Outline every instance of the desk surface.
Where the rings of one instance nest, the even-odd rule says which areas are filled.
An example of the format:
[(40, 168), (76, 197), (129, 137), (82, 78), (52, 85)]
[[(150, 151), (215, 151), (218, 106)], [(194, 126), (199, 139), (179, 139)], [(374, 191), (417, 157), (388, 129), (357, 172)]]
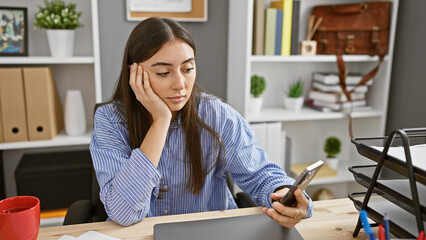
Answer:
[[(43, 228), (40, 229), (38, 239), (41, 240), (56, 240), (63, 235), (70, 235), (76, 237), (90, 230), (97, 231), (117, 238), (129, 240), (144, 239), (153, 239), (153, 226), (158, 223), (174, 222), (179, 221), (187, 221), (227, 217), (248, 215), (262, 213), (260, 207), (221, 211), (186, 214), (146, 218), (142, 221), (129, 227), (123, 227), (113, 222), (104, 222), (64, 226)], [(352, 202), (347, 198), (340, 199), (314, 202), (314, 214), (311, 218), (302, 220), (296, 227), (304, 239), (352, 239), (352, 233), (356, 225), (359, 212), (355, 208)], [(366, 239), (362, 230), (357, 239)]]

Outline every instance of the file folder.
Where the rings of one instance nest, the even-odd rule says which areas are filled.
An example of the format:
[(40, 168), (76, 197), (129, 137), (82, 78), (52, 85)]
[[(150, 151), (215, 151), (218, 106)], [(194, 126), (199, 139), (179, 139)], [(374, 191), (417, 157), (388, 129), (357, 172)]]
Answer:
[(55, 82), (52, 71), (50, 67), (31, 67), (29, 68), (23, 68), (24, 82), (25, 90), (26, 110), (28, 121), (28, 133), (30, 141), (41, 140), (46, 140), (54, 138), (60, 131), (64, 129), (64, 125), (62, 105), (60, 101)]
[[(1, 98), (0, 100), (0, 143), (3, 143), (4, 141), (3, 126), (2, 118), (1, 103)], [(1, 156), (1, 152), (0, 154)]]
[(22, 70), (21, 68), (0, 68), (0, 101), (2, 113), (3, 131), (5, 142), (28, 141), (27, 121), (26, 116), (24, 93)]

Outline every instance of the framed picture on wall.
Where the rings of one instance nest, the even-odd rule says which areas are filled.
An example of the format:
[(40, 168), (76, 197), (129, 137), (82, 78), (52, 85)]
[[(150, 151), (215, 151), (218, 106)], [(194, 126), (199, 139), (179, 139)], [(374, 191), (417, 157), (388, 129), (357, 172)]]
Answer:
[(8, 7), (0, 6), (0, 56), (28, 56), (28, 42), (27, 19), (27, 8), (17, 7)]
[(150, 17), (164, 17), (171, 18), (178, 21), (189, 22), (203, 22), (207, 21), (207, 0), (154, 0), (156, 1), (148, 0), (126, 0), (127, 21), (140, 21)]

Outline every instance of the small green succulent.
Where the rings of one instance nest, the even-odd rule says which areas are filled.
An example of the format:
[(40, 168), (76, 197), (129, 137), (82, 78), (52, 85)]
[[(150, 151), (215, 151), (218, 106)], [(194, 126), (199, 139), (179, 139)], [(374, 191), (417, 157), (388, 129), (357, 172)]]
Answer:
[(288, 96), (288, 97), (293, 98), (297, 98), (302, 96), (303, 92), (303, 82), (301, 80), (297, 80), (299, 81), (294, 82), (289, 85)]
[(250, 92), (254, 97), (258, 97), (259, 96), (265, 91), (266, 87), (266, 82), (264, 78), (260, 76), (257, 75), (253, 75), (251, 78), (251, 87)]
[(332, 158), (339, 154), (341, 150), (341, 141), (336, 137), (328, 137), (325, 142), (324, 149), (324, 150), (327, 155), (327, 157)]

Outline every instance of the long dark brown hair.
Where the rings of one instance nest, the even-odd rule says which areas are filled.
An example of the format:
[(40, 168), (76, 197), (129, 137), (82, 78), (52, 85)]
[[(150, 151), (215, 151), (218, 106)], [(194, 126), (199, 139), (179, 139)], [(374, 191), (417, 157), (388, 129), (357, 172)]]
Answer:
[[(148, 111), (137, 99), (129, 84), (130, 71), (128, 66), (134, 63), (138, 63), (146, 61), (159, 51), (164, 44), (177, 38), (183, 40), (194, 50), (194, 55), (196, 50), (194, 42), (190, 34), (179, 24), (171, 19), (163, 18), (150, 18), (143, 21), (136, 26), (130, 35), (125, 48), (120, 77), (112, 101), (120, 101), (124, 104), (125, 114), (127, 121), (127, 125), (130, 141), (130, 146), (132, 149), (139, 148), (149, 129), (153, 121), (151, 115)], [(197, 113), (197, 109), (200, 99), (201, 88), (195, 82), (193, 90), (187, 102), (177, 115), (181, 119), (185, 140), (185, 177), (190, 177), (186, 184), (187, 189), (195, 194), (199, 193), (203, 187), (206, 176), (219, 162), (223, 148), (223, 143), (217, 133), (209, 126), (200, 119)], [(214, 145), (217, 150), (216, 159), (212, 163), (204, 164), (201, 146), (201, 139), (200, 135), (203, 128), (211, 135)]]

